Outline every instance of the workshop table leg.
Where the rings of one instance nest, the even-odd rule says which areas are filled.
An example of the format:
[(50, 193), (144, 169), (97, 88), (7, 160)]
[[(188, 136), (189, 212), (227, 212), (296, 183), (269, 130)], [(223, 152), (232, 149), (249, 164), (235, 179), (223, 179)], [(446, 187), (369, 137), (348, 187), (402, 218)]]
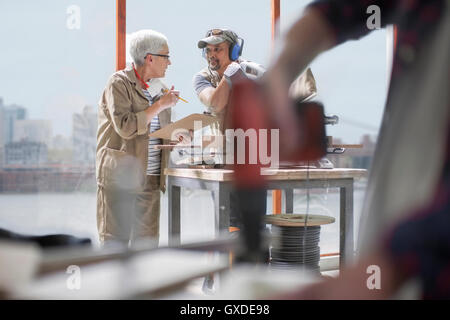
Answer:
[(286, 189), (284, 190), (285, 196), (285, 213), (293, 213), (293, 189)]
[(168, 242), (169, 246), (179, 245), (181, 243), (180, 234), (180, 229), (181, 222), (180, 211), (181, 203), (180, 190), (181, 188), (172, 184), (169, 177), (168, 182), (168, 199), (170, 199), (168, 206), (169, 206), (168, 211)]
[(354, 244), (353, 227), (354, 223), (353, 210), (353, 181), (350, 181), (340, 188), (340, 255), (339, 266), (341, 269), (347, 260), (353, 258), (354, 250)]
[(213, 191), (214, 195), (214, 211), (215, 215), (214, 219), (215, 223), (215, 236), (218, 237), (221, 232), (228, 231), (230, 216), (230, 190), (228, 187), (218, 184), (218, 187)]

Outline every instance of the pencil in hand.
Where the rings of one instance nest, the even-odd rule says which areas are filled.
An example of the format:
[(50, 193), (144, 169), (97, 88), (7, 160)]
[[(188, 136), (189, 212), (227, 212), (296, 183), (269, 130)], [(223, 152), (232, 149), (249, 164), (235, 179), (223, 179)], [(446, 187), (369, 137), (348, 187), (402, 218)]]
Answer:
[[(178, 99), (186, 103), (188, 103), (188, 101), (184, 99), (179, 96), (177, 96)], [(163, 93), (166, 93), (170, 91), (167, 89), (163, 89)]]

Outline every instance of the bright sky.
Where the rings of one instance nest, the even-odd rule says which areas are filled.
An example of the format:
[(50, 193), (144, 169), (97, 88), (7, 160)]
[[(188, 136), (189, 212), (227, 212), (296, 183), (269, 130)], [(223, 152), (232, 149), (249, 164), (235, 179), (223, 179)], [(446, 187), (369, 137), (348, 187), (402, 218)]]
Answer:
[[(71, 136), (72, 114), (81, 111), (86, 104), (96, 106), (108, 78), (115, 70), (115, 1), (107, 0), (90, 1), (86, 0), (44, 0), (36, 1), (0, 1), (0, 40), (2, 44), (0, 64), (0, 95), (6, 104), (18, 104), (28, 108), (30, 119), (50, 119), (53, 123), (53, 133)], [(207, 64), (196, 45), (208, 29), (215, 27), (228, 27), (245, 39), (243, 57), (268, 66), (270, 59), (271, 37), (270, 14), (270, 0), (229, 0), (222, 2), (203, 0), (188, 1), (182, 0), (155, 1), (151, 0), (127, 0), (127, 34), (142, 29), (154, 29), (163, 33), (168, 37), (172, 64), (169, 68), (165, 80), (168, 85), (173, 84), (190, 103), (179, 103), (175, 108), (175, 120), (195, 112), (202, 112), (203, 108), (192, 88), (192, 76)], [(357, 143), (363, 134), (376, 134), (381, 120), (386, 93), (386, 33), (382, 29), (359, 41), (352, 41), (340, 46), (316, 59), (311, 66), (319, 90), (318, 100), (324, 103), (326, 114), (337, 114), (341, 120), (340, 124), (327, 128), (328, 134), (350, 143)], [(309, 1), (281, 0), (281, 26), (283, 31), (300, 14), (302, 7)], [(72, 30), (67, 27), (68, 9), (73, 4), (80, 8), (81, 28)]]

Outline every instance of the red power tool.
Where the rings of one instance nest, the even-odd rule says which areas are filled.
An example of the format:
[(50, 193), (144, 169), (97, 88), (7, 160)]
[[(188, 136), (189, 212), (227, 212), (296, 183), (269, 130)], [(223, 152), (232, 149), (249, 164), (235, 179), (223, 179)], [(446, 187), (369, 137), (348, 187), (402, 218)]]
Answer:
[[(265, 94), (263, 85), (248, 79), (242, 79), (233, 85), (225, 128), (236, 131), (240, 129), (244, 132), (254, 131), (256, 135), (257, 146), (251, 145), (251, 139), (245, 138), (245, 163), (238, 163), (238, 153), (244, 150), (236, 150), (237, 142), (234, 143), (235, 149), (234, 157), (235, 185), (243, 187), (257, 187), (264, 184), (264, 175), (261, 175), (261, 168), (270, 166), (260, 157), (261, 147), (266, 148), (267, 155), (271, 155), (272, 159), (276, 158), (280, 161), (298, 162), (315, 161), (324, 156), (327, 150), (327, 143), (325, 129), (325, 118), (323, 105), (317, 102), (309, 102), (293, 101), (292, 105), (295, 111), (297, 126), (295, 132), (282, 132), (283, 128), (277, 127), (271, 116), (271, 112), (276, 111), (274, 106), (269, 106)], [(280, 148), (272, 149), (273, 143), (277, 143), (278, 147), (289, 141), (277, 141), (278, 137), (292, 137), (294, 134), (299, 142), (296, 146), (290, 147), (295, 151), (287, 154)], [(257, 163), (250, 163), (249, 155), (257, 150)], [(266, 129), (267, 139), (259, 133)], [(279, 134), (273, 137), (274, 130), (279, 130)], [(273, 157), (273, 152), (279, 152), (278, 157)]]
[[(234, 82), (225, 120), (225, 132), (228, 140), (227, 130), (240, 131), (244, 136), (241, 140), (241, 146), (236, 143), (238, 139), (234, 134), (234, 177), (235, 197), (239, 214), (242, 220), (242, 234), (244, 241), (244, 249), (242, 253), (236, 256), (236, 261), (249, 262), (265, 262), (269, 260), (268, 247), (263, 241), (264, 217), (266, 211), (267, 190), (265, 188), (265, 175), (261, 175), (261, 169), (269, 166), (264, 155), (270, 155), (272, 159), (294, 162), (318, 160), (326, 154), (326, 139), (323, 106), (315, 102), (293, 102), (292, 106), (295, 108), (296, 122), (298, 124), (292, 132), (281, 132), (282, 128), (278, 128), (272, 116), (275, 107), (269, 105), (262, 84), (243, 78)], [(290, 141), (277, 141), (277, 137), (296, 137), (297, 145), (289, 147), (290, 151), (288, 155), (280, 146), (285, 145)], [(245, 161), (242, 161), (242, 153), (245, 152)], [(256, 152), (256, 158), (251, 156)], [(261, 136), (260, 132), (267, 132)], [(274, 156), (275, 151), (279, 154)]]

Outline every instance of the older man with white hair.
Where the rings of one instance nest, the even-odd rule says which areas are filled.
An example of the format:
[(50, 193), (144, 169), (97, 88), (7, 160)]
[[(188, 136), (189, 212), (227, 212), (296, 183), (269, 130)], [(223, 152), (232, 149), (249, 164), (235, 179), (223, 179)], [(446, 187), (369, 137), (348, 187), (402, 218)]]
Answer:
[(148, 145), (161, 144), (160, 140), (149, 139), (149, 133), (167, 125), (171, 119), (170, 108), (177, 104), (179, 92), (172, 89), (152, 96), (149, 91), (149, 83), (151, 79), (164, 77), (167, 68), (170, 64), (168, 42), (164, 34), (151, 30), (142, 30), (132, 34), (130, 42), (130, 54), (133, 60), (132, 65), (113, 74), (108, 81), (99, 102), (96, 163), (97, 191), (97, 224), (100, 243), (114, 239), (128, 244), (131, 240), (146, 237), (151, 237), (157, 240), (159, 236), (160, 192), (165, 190), (165, 178), (163, 173), (168, 161), (168, 154)]

